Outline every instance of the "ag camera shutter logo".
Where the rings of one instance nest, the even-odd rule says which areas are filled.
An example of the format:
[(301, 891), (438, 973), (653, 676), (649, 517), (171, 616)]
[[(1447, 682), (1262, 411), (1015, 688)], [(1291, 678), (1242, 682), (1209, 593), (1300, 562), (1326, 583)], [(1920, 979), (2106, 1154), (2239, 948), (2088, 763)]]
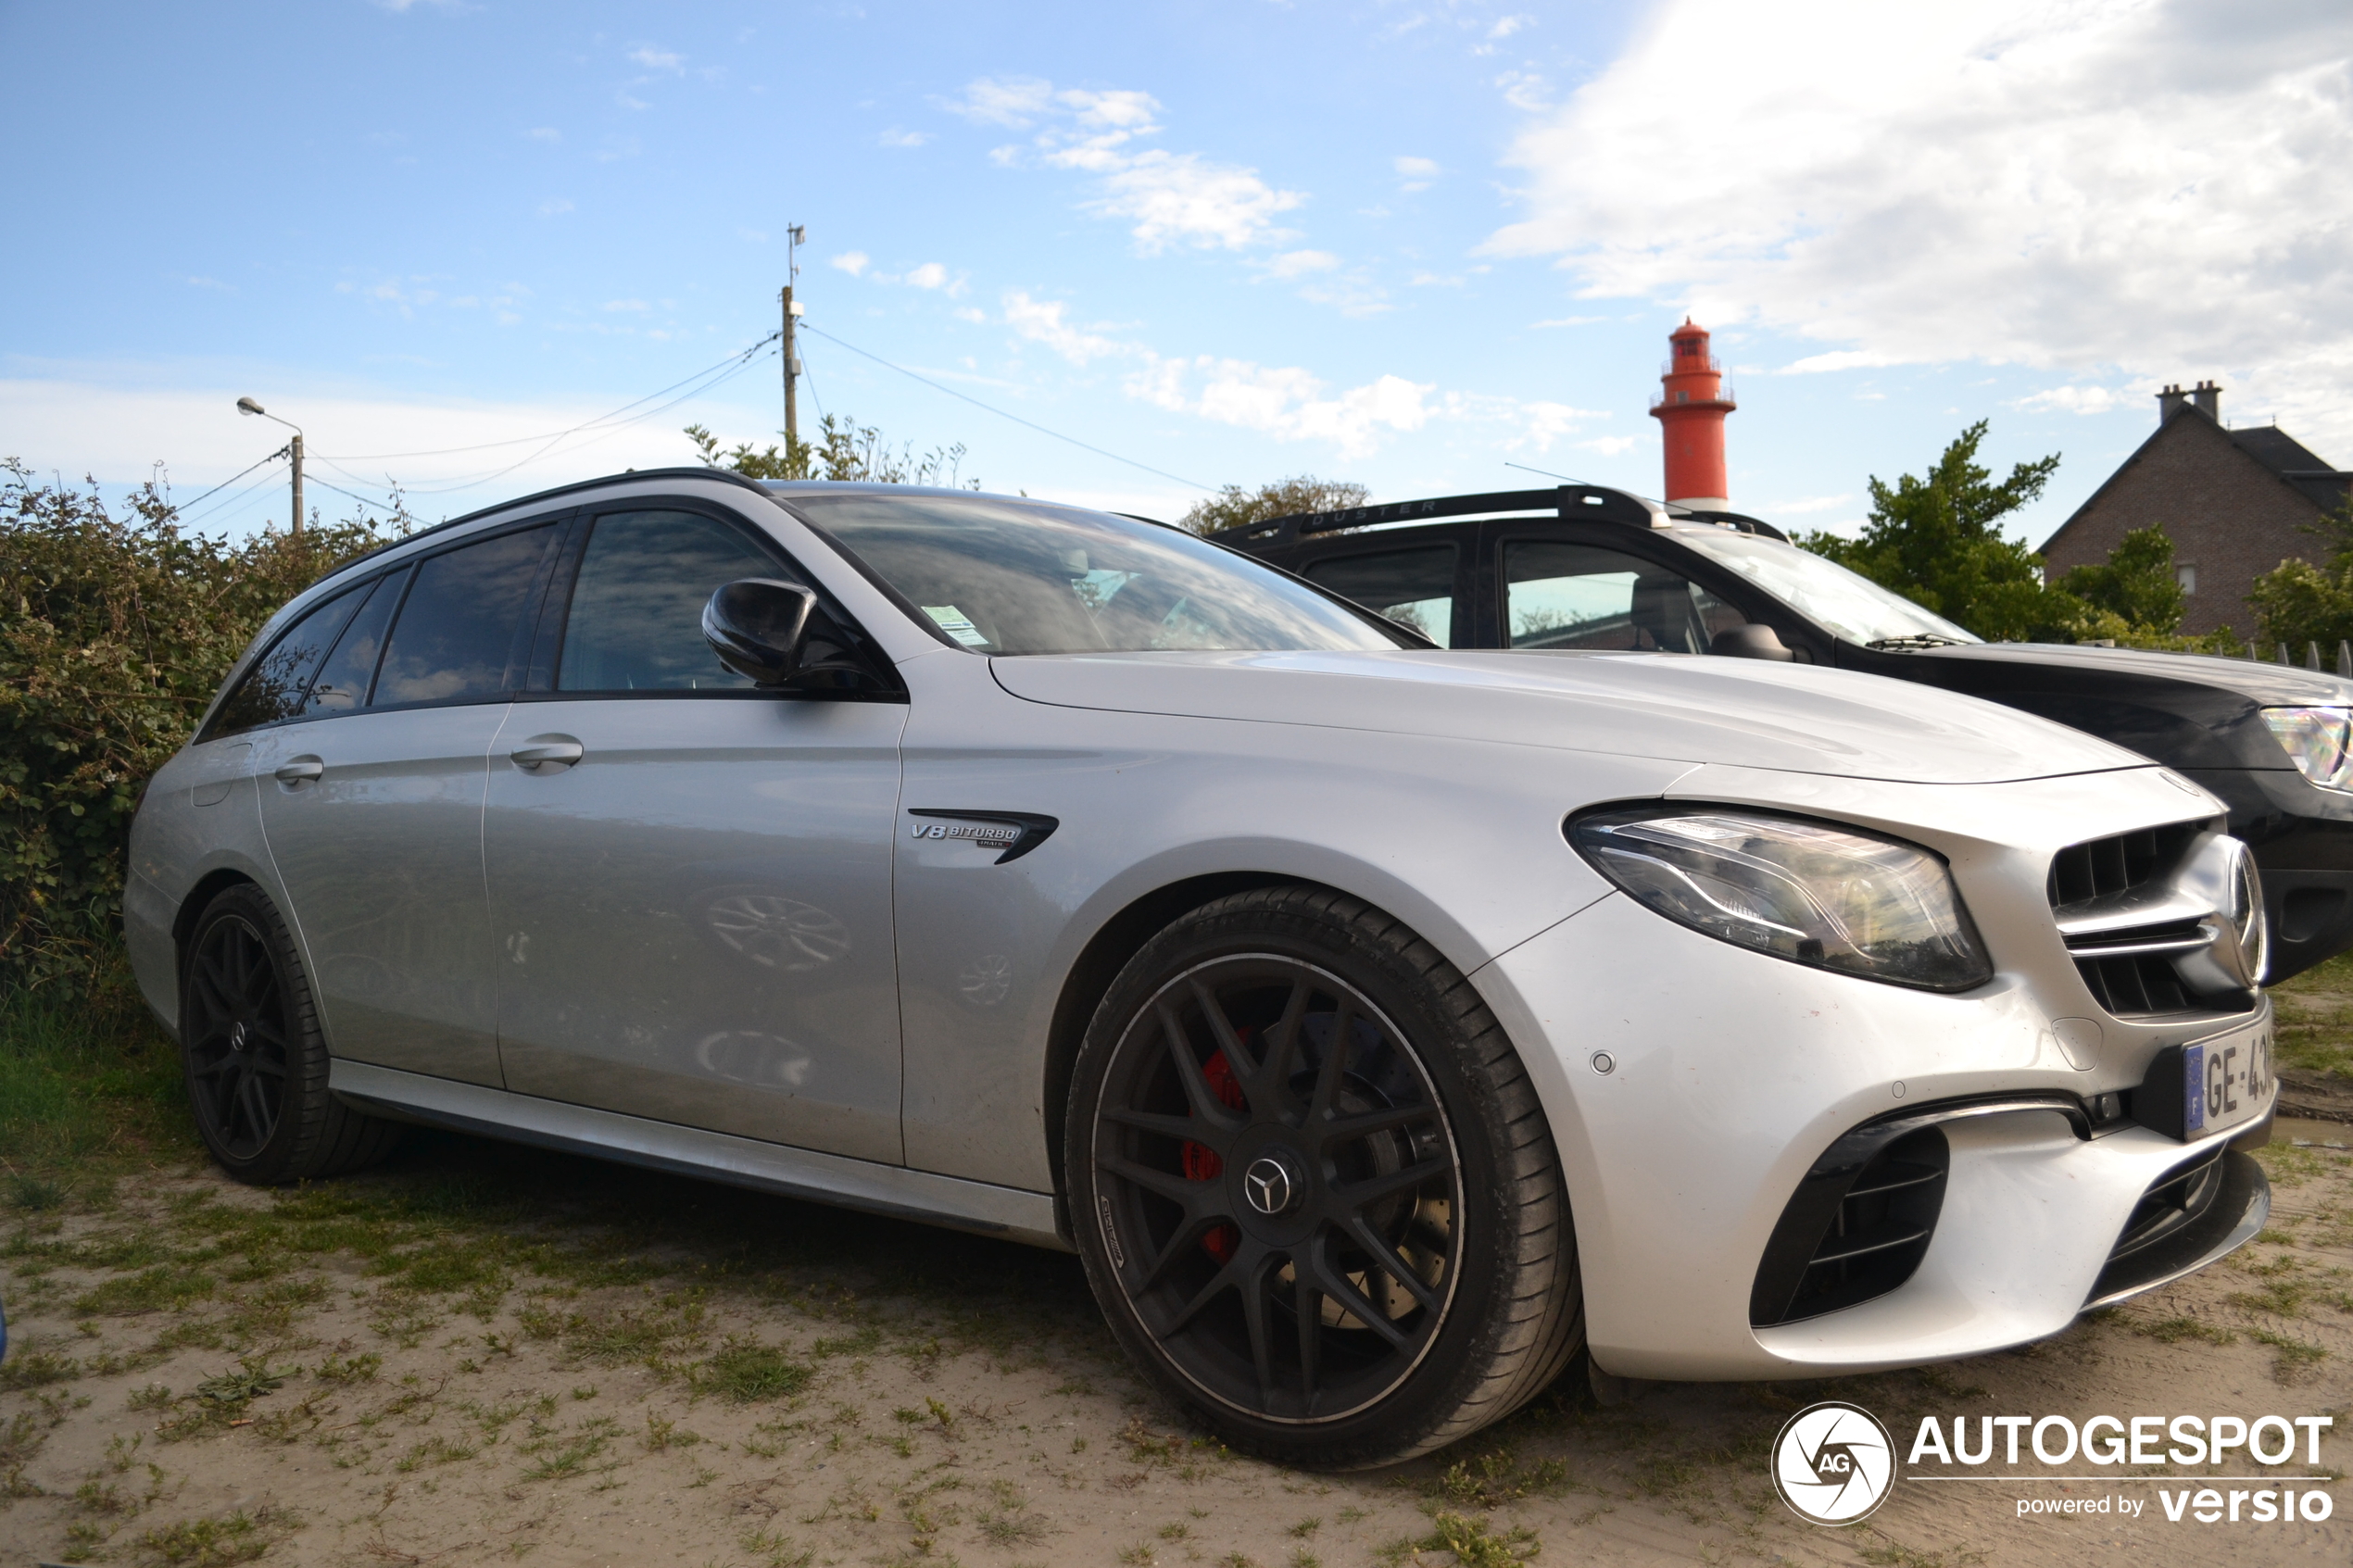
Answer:
[(1882, 1504), (1891, 1489), (1894, 1474), (1894, 1442), (1886, 1427), (1871, 1413), (1845, 1401), (1826, 1401), (1807, 1407), (1790, 1418), (1778, 1434), (1771, 1450), (1772, 1479), (1782, 1500), (1797, 1514), (1819, 1525), (1843, 1526), (1866, 1519)]

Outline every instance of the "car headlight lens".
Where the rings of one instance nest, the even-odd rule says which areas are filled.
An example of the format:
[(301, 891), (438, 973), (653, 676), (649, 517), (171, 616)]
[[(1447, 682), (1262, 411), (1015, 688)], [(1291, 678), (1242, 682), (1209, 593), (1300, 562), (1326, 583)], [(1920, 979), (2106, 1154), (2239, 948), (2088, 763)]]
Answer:
[(2353, 709), (2335, 707), (2264, 708), (2262, 717), (2298, 771), (2310, 782), (2322, 787), (2353, 791)]
[(1943, 991), (1965, 990), (1989, 980), (1994, 971), (1941, 858), (1919, 847), (1830, 824), (1727, 809), (1646, 808), (1586, 815), (1569, 824), (1570, 838), (1586, 858), (1621, 888), (1662, 915), (1713, 936), (1795, 962), (1896, 985)]

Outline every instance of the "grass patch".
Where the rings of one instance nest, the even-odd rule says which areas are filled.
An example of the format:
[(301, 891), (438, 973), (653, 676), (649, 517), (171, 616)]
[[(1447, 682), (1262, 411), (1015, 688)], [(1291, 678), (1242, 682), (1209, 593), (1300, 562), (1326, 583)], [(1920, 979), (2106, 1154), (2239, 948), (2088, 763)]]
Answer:
[(219, 1286), (213, 1274), (186, 1264), (163, 1264), (101, 1283), (74, 1300), (71, 1310), (80, 1316), (130, 1316), (162, 1311), (176, 1311), (193, 1302), (211, 1298)]
[(2132, 1324), (2133, 1333), (2169, 1344), (2196, 1340), (2217, 1345), (2235, 1343), (2236, 1336), (2230, 1331), (2186, 1316), (2178, 1316), (2151, 1323)]
[(6, 1151), (9, 1198), (18, 1210), (54, 1210), (84, 1183), (70, 1179), (75, 1174), (114, 1175), (155, 1158), (194, 1157), (202, 1151), (186, 1117), (178, 1053), (140, 1001), (124, 961), (105, 970), (92, 995), (77, 997), (59, 989), (10, 988), (0, 994), (0, 1148)]
[(222, 1516), (200, 1518), (145, 1531), (136, 1543), (143, 1555), (170, 1568), (229, 1568), (259, 1559), (289, 1523), (282, 1512), (266, 1505), (249, 1514), (240, 1510)]
[(2271, 990), (2280, 1022), (2277, 1036), (2279, 1061), (2285, 1066), (2353, 1077), (2353, 953), (2345, 953), (2326, 960)]
[(814, 1371), (781, 1348), (730, 1336), (715, 1354), (687, 1368), (688, 1384), (698, 1393), (714, 1394), (738, 1403), (761, 1402), (798, 1393), (810, 1380)]
[(1513, 1568), (1536, 1555), (1541, 1545), (1534, 1530), (1516, 1526), (1499, 1536), (1491, 1531), (1487, 1521), (1440, 1509), (1432, 1516), (1433, 1533), (1413, 1544), (1422, 1551), (1450, 1551), (1462, 1568)]
[(71, 1379), (81, 1374), (81, 1365), (77, 1360), (47, 1352), (27, 1353), (21, 1350), (0, 1364), (0, 1390), (10, 1391), (25, 1390)]

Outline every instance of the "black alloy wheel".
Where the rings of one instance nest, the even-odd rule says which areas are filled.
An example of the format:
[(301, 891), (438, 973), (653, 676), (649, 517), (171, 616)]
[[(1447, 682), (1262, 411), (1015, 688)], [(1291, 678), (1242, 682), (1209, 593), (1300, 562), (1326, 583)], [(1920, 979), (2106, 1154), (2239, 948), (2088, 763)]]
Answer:
[(258, 887), (240, 884), (217, 897), (198, 919), (183, 954), (180, 1030), (186, 1085), (201, 1137), (217, 1160), (241, 1181), (271, 1184), (329, 1174), (371, 1162), (390, 1148), (398, 1126), (355, 1111), (333, 1099), (327, 1088), (329, 1059), (299, 957), (282, 917)]
[(1133, 1356), (1236, 1446), (1290, 1462), (1344, 1466), (1380, 1463), (1428, 1449), (1507, 1413), (1554, 1376), (1581, 1341), (1581, 1306), (1556, 1163), (1525, 1072), (1467, 983), (1412, 933), (1378, 911), (1316, 888), (1289, 887), (1237, 896), (1194, 911), (1146, 946), (1114, 985), (1088, 1033), (1074, 1082), (1067, 1145), (1075, 1232), (1099, 1298)]
[(1444, 1110), (1411, 1047), (1368, 997), (1326, 969), (1276, 953), (1216, 959), (1170, 979), (1137, 1015), (1105, 1084), (1093, 1154), (1107, 1237), (1124, 1237), (1119, 1279), (1141, 1323), (1202, 1394), (1265, 1420), (1302, 1422), (1353, 1413), (1394, 1389), (1419, 1362), (1444, 1321), (1457, 1273), (1458, 1158)]

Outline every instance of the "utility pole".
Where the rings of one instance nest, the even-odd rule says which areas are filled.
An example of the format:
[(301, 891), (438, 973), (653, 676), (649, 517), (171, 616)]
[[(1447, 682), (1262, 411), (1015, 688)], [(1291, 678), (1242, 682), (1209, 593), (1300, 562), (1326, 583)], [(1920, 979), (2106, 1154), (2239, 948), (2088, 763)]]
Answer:
[(797, 318), (802, 314), (802, 307), (795, 301), (793, 282), (798, 273), (797, 248), (805, 242), (805, 227), (794, 224), (788, 228), (788, 278), (780, 296), (782, 312), (781, 335), (785, 422), (787, 455), (798, 443), (796, 383), (801, 368), (797, 352), (795, 329)]
[(291, 540), (298, 547), (302, 540), (305, 508), (304, 503), (303, 475), (304, 438), (300, 427), (277, 416), (268, 414), (261, 405), (250, 396), (240, 396), (235, 406), (241, 414), (261, 417), (284, 425), (294, 433), (287, 447), (292, 475), (292, 502)]

